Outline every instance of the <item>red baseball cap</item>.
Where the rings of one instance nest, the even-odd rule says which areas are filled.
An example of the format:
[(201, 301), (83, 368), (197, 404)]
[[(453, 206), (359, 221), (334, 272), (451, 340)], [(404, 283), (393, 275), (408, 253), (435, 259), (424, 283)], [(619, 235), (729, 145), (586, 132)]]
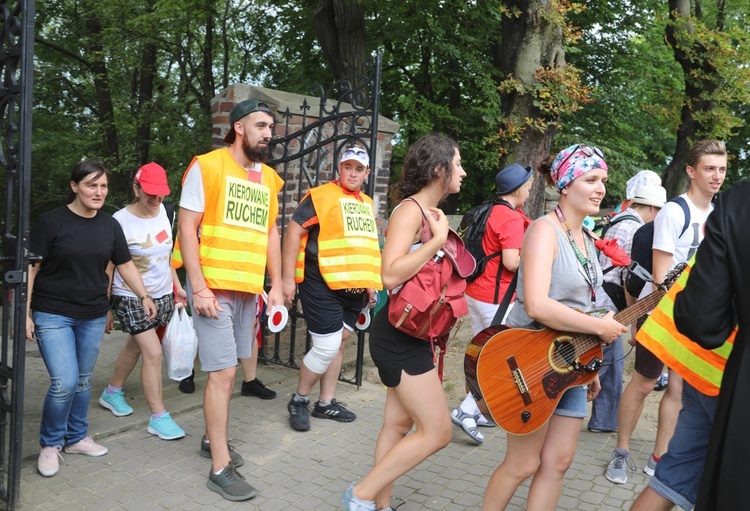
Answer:
[(165, 196), (171, 193), (168, 183), (165, 169), (154, 161), (139, 168), (135, 175), (134, 179), (147, 194), (154, 195)]

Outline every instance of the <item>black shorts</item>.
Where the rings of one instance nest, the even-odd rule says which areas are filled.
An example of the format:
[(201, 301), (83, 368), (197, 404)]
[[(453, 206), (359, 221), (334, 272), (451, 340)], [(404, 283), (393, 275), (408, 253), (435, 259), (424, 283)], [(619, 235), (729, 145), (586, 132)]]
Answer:
[(112, 297), (112, 305), (122, 326), (122, 330), (127, 333), (133, 335), (139, 334), (151, 329), (167, 325), (171, 319), (174, 309), (174, 299), (172, 293), (154, 299), (157, 310), (157, 315), (153, 320), (149, 320), (147, 316), (146, 311), (139, 298), (114, 295)]
[(344, 290), (331, 290), (322, 278), (314, 272), (306, 272), (305, 279), (299, 285), (299, 294), (307, 327), (310, 332), (323, 335), (338, 332), (346, 325), (352, 330), (355, 326), (360, 313), (366, 304), (367, 296), (366, 292), (362, 290), (351, 292)]
[(388, 319), (388, 308), (386, 304), (374, 318), (369, 337), (369, 344), (371, 357), (378, 370), (380, 378), (384, 385), (391, 388), (399, 385), (403, 369), (409, 375), (418, 375), (426, 373), (435, 368), (433, 351), (430, 342), (412, 337), (400, 331), (391, 325)]
[(635, 363), (634, 368), (638, 373), (647, 378), (656, 379), (662, 374), (664, 363), (659, 359), (649, 350), (640, 343), (636, 342), (635, 349)]

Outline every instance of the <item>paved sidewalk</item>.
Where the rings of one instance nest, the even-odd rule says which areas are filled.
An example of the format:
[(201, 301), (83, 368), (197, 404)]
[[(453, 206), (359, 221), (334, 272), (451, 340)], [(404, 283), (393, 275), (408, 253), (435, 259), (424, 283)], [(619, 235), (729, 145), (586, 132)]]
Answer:
[[(166, 442), (146, 432), (148, 412), (137, 373), (128, 380), (124, 391), (136, 413), (119, 419), (98, 405), (98, 398), (107, 381), (125, 335), (118, 332), (105, 340), (94, 377), (90, 415), (90, 434), (110, 449), (107, 455), (97, 458), (65, 454), (59, 474), (48, 479), (37, 474), (38, 428), (42, 401), (49, 379), (34, 343), (27, 349), (26, 423), (24, 427), (24, 466), (22, 470), (21, 500), (23, 510), (112, 510), (145, 511), (166, 509), (183, 511), (237, 509), (271, 511), (341, 510), (340, 495), (352, 481), (358, 480), (371, 469), (375, 442), (381, 425), (385, 394), (384, 386), (366, 383), (361, 388), (339, 383), (337, 398), (358, 414), (358, 419), (349, 425), (311, 417), (312, 430), (303, 434), (289, 428), (286, 405), (296, 384), (297, 371), (273, 366), (259, 366), (259, 378), (280, 394), (275, 400), (265, 401), (239, 395), (239, 383), (231, 403), (230, 439), (236, 450), (244, 456), (247, 463), (239, 470), (260, 493), (250, 501), (234, 503), (205, 488), (210, 462), (197, 454), (204, 427), (201, 405), (204, 376), (199, 376), (195, 395), (179, 394), (176, 383), (164, 378), (166, 407), (187, 434), (187, 438)], [(396, 482), (393, 507), (401, 511), (436, 510), (464, 511), (480, 509), (487, 480), (505, 453), (505, 434), (497, 428), (483, 428), (486, 439), (483, 445), (473, 446), (459, 429), (454, 427), (453, 443)], [(573, 465), (568, 472), (558, 510), (627, 510), (648, 479), (640, 470), (630, 476), (627, 485), (612, 485), (602, 475), (615, 443), (614, 434), (593, 434), (583, 430)], [(640, 468), (645, 463), (653, 438), (632, 441), (633, 456)], [(507, 509), (524, 510), (527, 485), (522, 487)]]

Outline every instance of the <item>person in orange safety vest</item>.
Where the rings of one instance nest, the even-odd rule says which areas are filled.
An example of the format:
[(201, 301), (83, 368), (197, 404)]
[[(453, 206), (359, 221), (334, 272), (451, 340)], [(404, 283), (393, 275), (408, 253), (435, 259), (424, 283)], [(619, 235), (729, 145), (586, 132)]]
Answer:
[(339, 179), (311, 189), (301, 201), (286, 229), (282, 248), (283, 292), (285, 301), (291, 305), (297, 286), (308, 330), (312, 339), (312, 346), (301, 363), (298, 387), (288, 405), (290, 426), (297, 431), (306, 431), (310, 429), (309, 395), (316, 384), (320, 381), (320, 396), (312, 411), (313, 417), (351, 423), (357, 416), (334, 398), (335, 389), (342, 365), (344, 343), (354, 329), (359, 314), (367, 304), (374, 304), (377, 290), (382, 290), (380, 249), (372, 199), (361, 192), (362, 185), (370, 174), (369, 157), (364, 148), (350, 147), (343, 151), (339, 167)]
[(245, 99), (234, 106), (230, 113), (230, 129), (224, 140), (229, 146), (195, 157), (184, 175), (178, 220), (178, 234), (172, 261), (175, 267), (184, 265), (187, 276), (187, 291), (199, 344), (199, 354), (202, 370), (209, 373), (204, 396), (206, 432), (200, 447), (200, 455), (213, 459), (207, 487), (229, 500), (238, 501), (253, 498), (258, 493), (236, 470), (245, 460), (228, 446), (229, 403), (235, 380), (237, 360), (251, 357), (257, 296), (262, 293), (267, 269), (272, 283), (267, 297), (269, 307), (283, 304), (280, 261), (281, 257), (280, 238), (276, 223), (279, 206), (277, 196), (284, 182), (266, 163), (275, 124), (274, 116), (267, 104)]

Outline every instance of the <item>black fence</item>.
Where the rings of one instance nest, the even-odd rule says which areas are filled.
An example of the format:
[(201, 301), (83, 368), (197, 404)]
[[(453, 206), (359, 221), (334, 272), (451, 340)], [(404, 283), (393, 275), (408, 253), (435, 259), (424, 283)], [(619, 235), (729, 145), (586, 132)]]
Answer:
[[(376, 162), (381, 69), (381, 56), (378, 52), (370, 62), (371, 74), (350, 76), (337, 81), (328, 90), (319, 85), (312, 86), (310, 94), (319, 99), (319, 104), (311, 105), (306, 99), (300, 107), (301, 114), (293, 113), (288, 109), (280, 114), (284, 120), (280, 124), (283, 134), (271, 140), (271, 164), (286, 182), (296, 182), (295, 192), (283, 191), (280, 204), (281, 212), (282, 237), (294, 207), (301, 200), (308, 189), (337, 178), (337, 163), (344, 149), (354, 146), (361, 147), (368, 151), (372, 168)], [(275, 334), (273, 344), (261, 349), (260, 358), (269, 362), (299, 369), (298, 360), (310, 347), (310, 337), (306, 334), (300, 339), (301, 326), (299, 321), (304, 319), (304, 311), (299, 308), (299, 300), (295, 297), (289, 316), (289, 326), (283, 331)], [(364, 332), (357, 330), (356, 363), (353, 377), (347, 377), (343, 371), (340, 380), (361, 386), (365, 339)], [(364, 186), (367, 194), (373, 196), (375, 175), (373, 171)], [(317, 114), (307, 113), (317, 106)], [(278, 124), (276, 130), (281, 131)]]
[(0, 353), (0, 499), (5, 502), (7, 511), (15, 509), (20, 496), (20, 485), (25, 357), (26, 282), (29, 259), (28, 247), (31, 170), (31, 118), (33, 74), (33, 43), (35, 8), (33, 0), (22, 0), (14, 3), (0, 2), (0, 35), (2, 47), (0, 54), (2, 88), (0, 93), (0, 169), (6, 178), (0, 181), (5, 198), (5, 210), (2, 222), (2, 335)]

